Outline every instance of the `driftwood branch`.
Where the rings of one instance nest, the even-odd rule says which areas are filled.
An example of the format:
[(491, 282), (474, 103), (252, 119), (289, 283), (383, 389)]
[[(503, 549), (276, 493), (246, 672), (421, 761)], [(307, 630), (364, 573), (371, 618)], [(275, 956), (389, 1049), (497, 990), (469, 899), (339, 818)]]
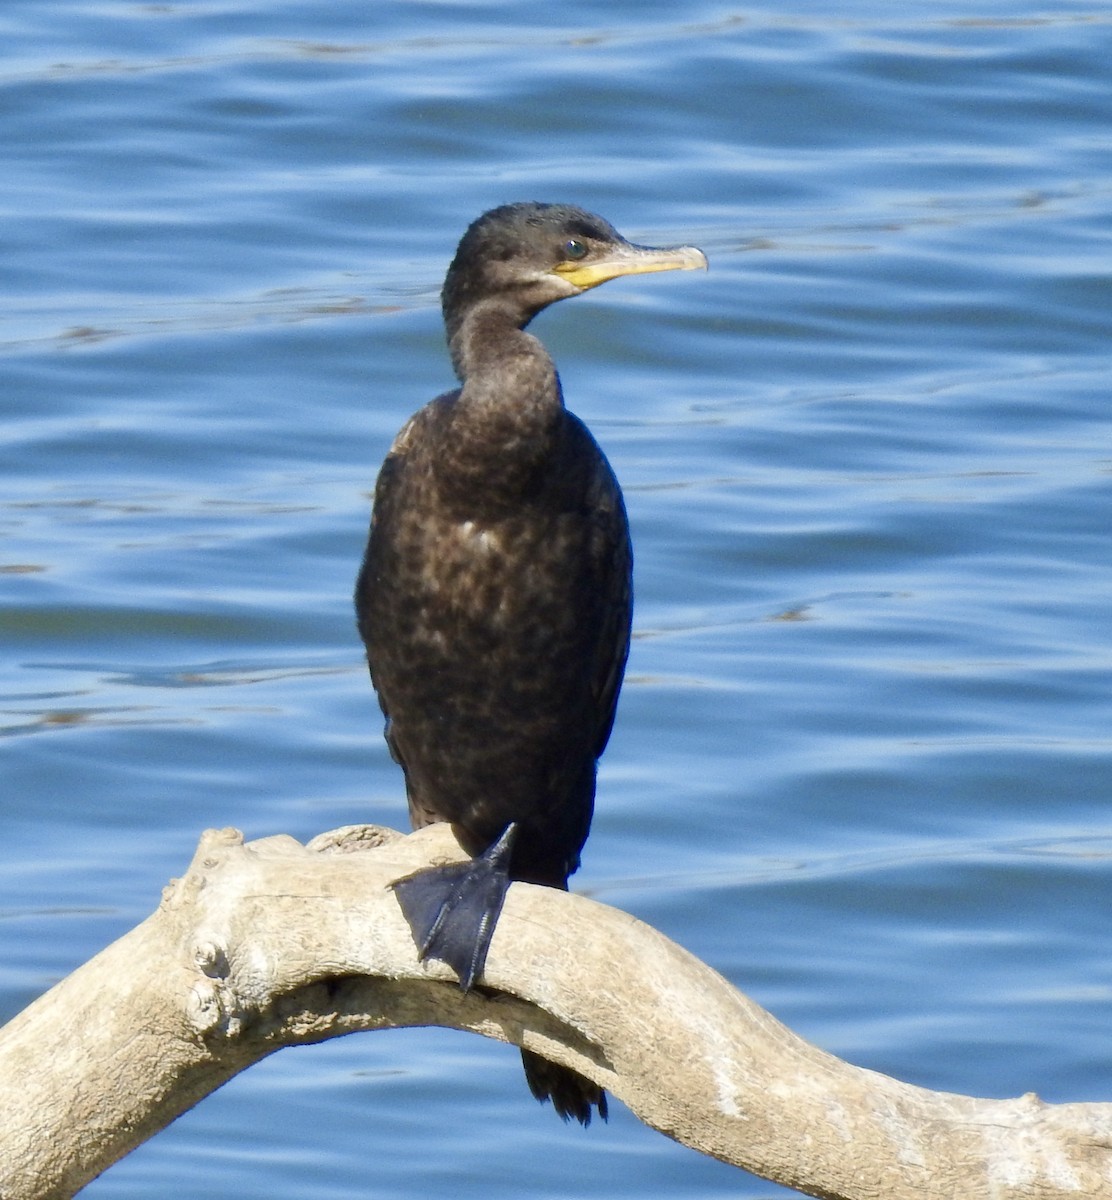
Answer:
[(236, 831), (208, 832), (185, 878), (171, 884), (153, 915), (59, 984), (0, 1030), (0, 1198), (26, 1200), (67, 1197), (236, 1073), (283, 1046), (317, 1041), (357, 1030), (436, 1024), (463, 1029), (531, 1048), (598, 1081), (648, 1125), (703, 1153), (816, 1196), (857, 1200), (1108, 1200), (1112, 1195), (1112, 1104), (1046, 1105), (1032, 1095), (1001, 1102), (928, 1091), (849, 1065), (803, 1041), (710, 969), (658, 933), (622, 912), (574, 895), (520, 884), (512, 887), (492, 944), (481, 993), (461, 994), (447, 967), (416, 962), (413, 944), (388, 883), (426, 864), (462, 856), (447, 827), (435, 825), (407, 838), (388, 830), (357, 827), (318, 838), (306, 848), (284, 836), (246, 844)]

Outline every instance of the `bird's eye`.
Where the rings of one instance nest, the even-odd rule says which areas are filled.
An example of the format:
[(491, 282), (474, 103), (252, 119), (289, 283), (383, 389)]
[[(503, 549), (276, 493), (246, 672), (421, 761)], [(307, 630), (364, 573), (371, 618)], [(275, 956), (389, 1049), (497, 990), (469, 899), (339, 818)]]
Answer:
[(573, 261), (582, 259), (587, 253), (587, 248), (584, 243), (576, 239), (570, 239), (565, 242), (563, 249), (566, 258)]

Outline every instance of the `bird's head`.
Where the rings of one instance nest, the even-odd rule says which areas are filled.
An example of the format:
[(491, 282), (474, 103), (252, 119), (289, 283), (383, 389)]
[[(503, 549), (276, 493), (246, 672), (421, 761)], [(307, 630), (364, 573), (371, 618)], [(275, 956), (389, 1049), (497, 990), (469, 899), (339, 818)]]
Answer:
[(620, 275), (707, 268), (706, 256), (694, 246), (654, 247), (639, 246), (626, 240), (605, 220), (573, 205), (517, 202), (490, 210), (472, 223), (461, 240), (445, 281), (442, 297), (445, 317), (450, 329), (461, 320), (467, 309), (490, 299), (509, 306), (520, 315), (520, 327), (550, 303), (579, 294)]

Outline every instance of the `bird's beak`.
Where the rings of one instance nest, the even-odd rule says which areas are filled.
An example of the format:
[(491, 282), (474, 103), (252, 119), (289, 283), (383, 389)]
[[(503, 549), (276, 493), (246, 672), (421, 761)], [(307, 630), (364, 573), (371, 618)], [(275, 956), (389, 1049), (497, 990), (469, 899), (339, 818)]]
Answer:
[(586, 290), (619, 276), (674, 270), (708, 269), (706, 255), (696, 247), (688, 246), (653, 248), (627, 243), (608, 250), (605, 257), (588, 261), (564, 261), (551, 268), (553, 272), (579, 289)]

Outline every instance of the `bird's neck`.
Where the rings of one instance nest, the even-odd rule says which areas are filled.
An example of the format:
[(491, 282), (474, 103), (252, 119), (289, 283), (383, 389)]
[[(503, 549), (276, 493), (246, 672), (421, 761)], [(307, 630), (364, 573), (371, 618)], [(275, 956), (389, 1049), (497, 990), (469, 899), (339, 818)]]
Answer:
[(487, 374), (515, 371), (532, 374), (541, 388), (555, 376), (555, 368), (547, 352), (537, 339), (524, 330), (534, 315), (534, 311), (520, 310), (505, 297), (493, 297), (470, 306), (460, 315), (450, 314), (446, 320), (449, 344), (454, 369), (461, 380), (467, 382)]
[(541, 342), (523, 329), (531, 314), (517, 313), (494, 301), (471, 307), (460, 321), (450, 323), (449, 343), (454, 367), (463, 384), (461, 402), (477, 416), (484, 412), (500, 423), (511, 417), (526, 425), (551, 423), (564, 405), (555, 364)]
[(565, 413), (559, 379), (554, 364), (543, 345), (496, 305), (472, 307), (460, 322), (449, 325), (453, 363), (463, 385), (451, 413), (451, 457), (459, 474), (483, 476), (486, 488), (509, 492), (527, 491), (536, 486), (560, 439)]

